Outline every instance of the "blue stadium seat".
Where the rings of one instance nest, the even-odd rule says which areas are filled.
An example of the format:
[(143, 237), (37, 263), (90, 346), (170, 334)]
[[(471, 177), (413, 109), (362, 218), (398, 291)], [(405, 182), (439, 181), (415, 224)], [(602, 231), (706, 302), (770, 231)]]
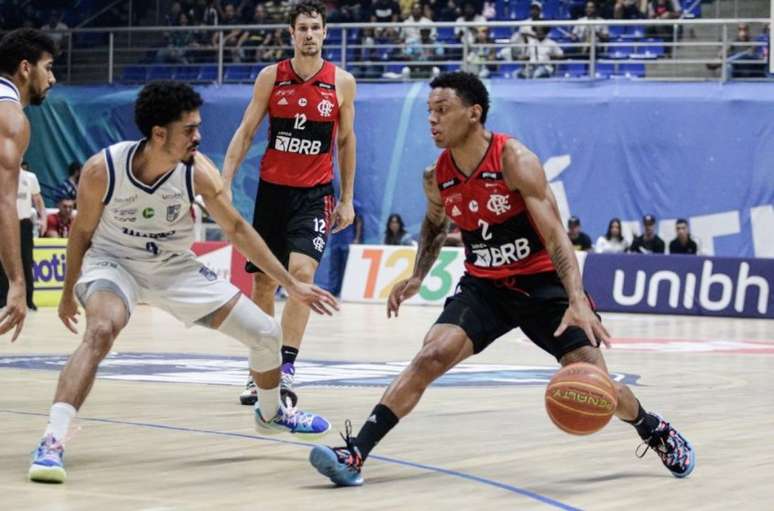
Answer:
[(681, 6), (683, 10), (684, 16), (690, 18), (696, 18), (701, 17), (701, 6), (702, 0), (681, 0)]
[(653, 57), (659, 58), (665, 54), (665, 48), (663, 44), (663, 40), (659, 38), (647, 38), (643, 40), (643, 42), (652, 43), (662, 43), (662, 44), (654, 44), (646, 46), (639, 46), (637, 53), (644, 54), (646, 58)]
[(224, 81), (235, 82), (249, 81), (251, 74), (252, 70), (252, 66), (248, 65), (230, 65), (225, 67), (224, 72)]
[(610, 76), (614, 74), (615, 70), (615, 65), (611, 63), (597, 63), (596, 68), (596, 78), (610, 78)]
[(254, 65), (251, 67), (250, 80), (254, 81), (257, 77), (260, 72), (265, 66), (263, 65)]
[(454, 27), (439, 27), (437, 30), (437, 39), (439, 42), (456, 40), (454, 33)]
[(186, 81), (192, 81), (197, 80), (200, 73), (200, 66), (178, 66), (175, 70), (174, 78), (177, 80)]
[(632, 39), (638, 39), (644, 37), (645, 31), (645, 26), (630, 25), (625, 27), (625, 30), (623, 36)]
[(624, 26), (617, 25), (613, 25), (609, 27), (609, 35), (611, 39), (617, 39), (621, 37), (625, 32), (626, 27)]
[(619, 73), (627, 77), (634, 78), (641, 78), (645, 77), (645, 64), (637, 63), (624, 63), (619, 66)]
[(217, 66), (211, 65), (206, 65), (201, 67), (200, 73), (198, 77), (198, 81), (217, 81), (217, 75), (218, 71)]
[(147, 77), (147, 73), (148, 69), (144, 66), (139, 66), (131, 65), (129, 66), (125, 66), (122, 71), (122, 81), (127, 82), (142, 82), (146, 81)]
[(620, 45), (622, 46), (608, 46), (607, 57), (611, 59), (627, 59), (632, 52), (633, 54), (633, 47), (626, 45), (627, 46)]
[(501, 75), (511, 77), (517, 74), (522, 68), (522, 64), (518, 63), (503, 63), (498, 66), (497, 72)]
[(491, 37), (495, 39), (510, 39), (510, 38), (514, 30), (510, 27), (493, 27), (490, 33)]
[(584, 77), (588, 75), (588, 68), (587, 64), (579, 63), (568, 63), (570, 64), (560, 65), (557, 74), (559, 76), (563, 76), (567, 78), (577, 78)]
[(174, 75), (175, 68), (170, 66), (150, 66), (148, 74), (148, 80), (172, 79)]

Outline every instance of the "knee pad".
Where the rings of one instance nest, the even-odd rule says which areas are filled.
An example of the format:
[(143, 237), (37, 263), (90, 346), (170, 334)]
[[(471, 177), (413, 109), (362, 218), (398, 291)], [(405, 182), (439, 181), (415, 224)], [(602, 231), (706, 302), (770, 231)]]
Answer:
[(245, 296), (240, 296), (238, 301), (217, 330), (245, 344), (250, 349), (249, 362), (250, 368), (258, 372), (264, 372), (275, 369), (281, 365), (281, 357), (280, 350), (282, 343), (282, 332), (279, 323), (273, 318), (269, 316)]

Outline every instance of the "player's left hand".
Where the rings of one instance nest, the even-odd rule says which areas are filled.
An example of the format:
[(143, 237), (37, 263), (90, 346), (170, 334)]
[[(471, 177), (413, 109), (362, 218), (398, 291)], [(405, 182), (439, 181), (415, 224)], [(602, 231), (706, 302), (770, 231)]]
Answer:
[(327, 291), (320, 288), (314, 285), (301, 282), (297, 282), (285, 288), (289, 297), (303, 303), (316, 313), (332, 316), (333, 310), (339, 311), (339, 305), (335, 297)]
[(586, 300), (581, 301), (571, 302), (565, 313), (559, 326), (554, 333), (554, 337), (559, 337), (568, 327), (573, 326), (581, 328), (584, 332), (593, 346), (599, 346), (600, 343), (609, 348), (611, 347), (610, 340), (610, 334), (602, 324), (599, 318), (593, 311)]
[(355, 214), (353, 204), (350, 200), (350, 202), (340, 201), (335, 208), (332, 216), (333, 220), (331, 233), (336, 233), (346, 228), (353, 223)]

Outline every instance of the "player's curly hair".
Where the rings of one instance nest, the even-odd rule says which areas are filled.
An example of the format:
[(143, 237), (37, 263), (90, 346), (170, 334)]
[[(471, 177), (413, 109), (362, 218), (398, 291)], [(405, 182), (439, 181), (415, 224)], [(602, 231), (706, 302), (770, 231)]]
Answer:
[(17, 70), (20, 64), (24, 59), (34, 65), (41, 59), (44, 53), (48, 53), (55, 57), (57, 53), (57, 48), (55, 42), (46, 34), (40, 30), (28, 28), (14, 30), (4, 35), (0, 41), (0, 72), (9, 75), (13, 75)]
[(431, 89), (440, 88), (450, 88), (454, 90), (458, 96), (466, 106), (478, 105), (482, 107), (482, 112), (480, 121), (483, 126), (486, 121), (490, 103), (488, 91), (481, 80), (475, 74), (468, 72), (456, 71), (442, 74), (435, 78), (430, 83)]
[(184, 113), (199, 109), (203, 103), (201, 96), (188, 84), (172, 80), (159, 80), (148, 83), (141, 90), (135, 103), (135, 123), (144, 137), (149, 138), (153, 127), (158, 126), (163, 127), (181, 118)]
[(316, 14), (319, 14), (322, 20), (322, 25), (325, 26), (326, 22), (326, 7), (322, 2), (315, 0), (305, 0), (292, 7), (289, 13), (289, 22), (291, 27), (295, 27), (295, 22), (299, 15), (304, 14), (308, 16), (312, 16)]

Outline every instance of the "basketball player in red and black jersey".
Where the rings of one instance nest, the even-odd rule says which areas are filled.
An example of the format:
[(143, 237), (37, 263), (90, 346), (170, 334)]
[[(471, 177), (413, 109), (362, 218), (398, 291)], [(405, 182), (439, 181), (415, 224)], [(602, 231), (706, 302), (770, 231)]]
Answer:
[[(362, 484), (361, 466), (372, 449), (417, 403), (428, 385), (464, 359), (478, 353), (502, 335), (518, 327), (538, 346), (555, 357), (563, 365), (583, 361), (607, 370), (599, 345), (609, 345), (609, 336), (582, 287), (581, 276), (572, 247), (562, 225), (556, 203), (538, 158), (522, 143), (505, 134), (491, 132), (484, 127), (489, 106), (488, 92), (474, 74), (458, 72), (442, 75), (430, 82), (429, 119), (432, 136), (437, 146), (445, 149), (434, 166), (425, 171), (424, 182), (427, 203), (413, 276), (394, 285), (388, 300), (387, 316), (397, 315), (401, 303), (416, 294), (438, 255), (446, 235), (449, 218), (460, 227), (466, 256), (466, 272), (459, 282), (456, 293), (448, 299), (435, 325), (428, 331), (422, 347), (409, 366), (393, 381), (354, 439), (346, 433), (346, 446), (335, 448), (316, 446), (310, 456), (311, 464), (337, 484), (349, 486)], [(647, 446), (654, 449), (675, 477), (687, 477), (695, 467), (695, 454), (689, 443), (664, 419), (645, 411), (627, 386), (614, 382), (618, 395), (617, 417), (633, 425)]]
[[(269, 114), (269, 141), (262, 160), (253, 224), (279, 260), (284, 263), (293, 277), (303, 282), (311, 283), (326, 245), (328, 234), (346, 228), (354, 219), (353, 198), (356, 146), (354, 127), (355, 80), (350, 74), (322, 58), (322, 45), (326, 34), (324, 5), (316, 1), (304, 1), (291, 8), (290, 31), (294, 46), (294, 57), (264, 68), (257, 77), (251, 101), (227, 151), (223, 171), (228, 190), (263, 118)], [(292, 390), (294, 364), (309, 317), (308, 307), (289, 298), (282, 315), (283, 344), (282, 387), (283, 395), (295, 404), (297, 399)], [(246, 269), (254, 275), (252, 298), (268, 315), (274, 315), (274, 297), (278, 283), (249, 262)], [(337, 204), (332, 187), (334, 146), (338, 152), (341, 188)], [(255, 386), (249, 381), (240, 399), (243, 404), (254, 404)]]

